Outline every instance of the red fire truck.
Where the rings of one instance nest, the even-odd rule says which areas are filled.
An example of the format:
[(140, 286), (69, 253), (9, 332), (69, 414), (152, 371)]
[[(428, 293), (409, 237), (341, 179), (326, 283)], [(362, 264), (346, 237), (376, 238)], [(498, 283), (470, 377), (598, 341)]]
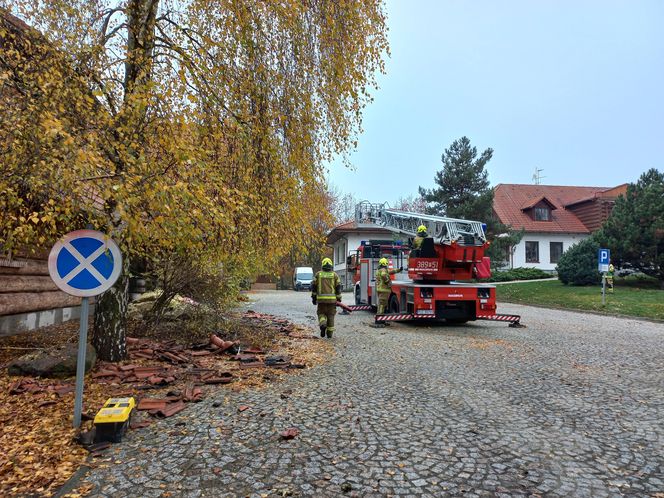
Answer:
[[(463, 323), (474, 320), (495, 320), (509, 322), (511, 326), (519, 326), (520, 316), (496, 314), (495, 286), (472, 281), (490, 276), (489, 258), (483, 255), (489, 244), (486, 239), (484, 225), (480, 222), (420, 214), (390, 209), (385, 205), (362, 202), (356, 206), (355, 221), (359, 227), (373, 228), (380, 227), (392, 231), (395, 236), (393, 240), (364, 240), (354, 255), (349, 256), (347, 263), (348, 270), (354, 274), (355, 310), (376, 310), (377, 296), (375, 289), (375, 275), (380, 258), (388, 259), (391, 268), (403, 268), (409, 271), (393, 275), (392, 291), (388, 303), (388, 314), (376, 316), (377, 321), (443, 320), (452, 323)], [(411, 249), (410, 239), (415, 236), (420, 225), (426, 226), (429, 237), (425, 239), (419, 249)]]

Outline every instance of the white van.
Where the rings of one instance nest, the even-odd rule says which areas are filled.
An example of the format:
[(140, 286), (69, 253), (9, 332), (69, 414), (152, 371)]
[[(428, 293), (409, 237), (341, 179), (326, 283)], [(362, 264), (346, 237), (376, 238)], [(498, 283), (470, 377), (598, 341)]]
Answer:
[(305, 290), (303, 289), (310, 290), (311, 288), (311, 283), (313, 279), (314, 275), (313, 269), (310, 267), (297, 267), (294, 269), (293, 280), (293, 287), (296, 291)]

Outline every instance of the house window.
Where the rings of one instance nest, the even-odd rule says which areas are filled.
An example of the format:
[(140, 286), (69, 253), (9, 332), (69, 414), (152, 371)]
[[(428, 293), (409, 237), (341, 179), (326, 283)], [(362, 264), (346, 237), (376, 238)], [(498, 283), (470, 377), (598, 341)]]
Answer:
[(345, 263), (345, 243), (340, 243), (337, 247), (336, 256), (336, 260), (335, 264), (340, 264)]
[(525, 241), (526, 257), (526, 263), (539, 263), (539, 241)]
[(563, 252), (563, 242), (550, 242), (550, 263), (558, 263)]
[(534, 210), (535, 220), (538, 221), (550, 221), (551, 219), (550, 213), (550, 209), (547, 207), (535, 207)]

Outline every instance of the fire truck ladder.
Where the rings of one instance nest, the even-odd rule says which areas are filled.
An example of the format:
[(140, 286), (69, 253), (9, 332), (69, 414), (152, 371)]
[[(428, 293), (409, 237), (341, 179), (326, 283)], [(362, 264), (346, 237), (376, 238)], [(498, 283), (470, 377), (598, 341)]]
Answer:
[(417, 235), (417, 228), (421, 225), (426, 226), (428, 235), (448, 245), (455, 241), (461, 245), (469, 245), (478, 246), (483, 245), (486, 241), (484, 226), (481, 222), (429, 215), (397, 210), (389, 208), (386, 203), (380, 204), (364, 201), (356, 205), (355, 220), (358, 225), (368, 227), (376, 225), (398, 233), (406, 234), (413, 237)]

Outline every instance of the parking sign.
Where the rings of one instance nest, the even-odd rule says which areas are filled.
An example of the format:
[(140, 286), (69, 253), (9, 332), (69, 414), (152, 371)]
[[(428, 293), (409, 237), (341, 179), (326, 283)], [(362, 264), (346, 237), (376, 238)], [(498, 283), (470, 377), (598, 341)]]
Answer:
[(600, 248), (598, 252), (598, 272), (608, 272), (609, 268), (610, 260), (610, 250), (606, 249)]

